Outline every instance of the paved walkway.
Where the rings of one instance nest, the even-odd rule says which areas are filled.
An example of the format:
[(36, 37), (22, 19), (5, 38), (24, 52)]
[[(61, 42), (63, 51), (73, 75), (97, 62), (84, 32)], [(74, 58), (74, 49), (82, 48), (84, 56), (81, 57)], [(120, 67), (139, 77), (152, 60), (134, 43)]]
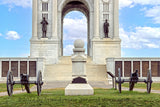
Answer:
[[(65, 88), (70, 82), (61, 82), (55, 81), (57, 82), (45, 82), (43, 85), (42, 90), (51, 89), (61, 88)], [(94, 88), (103, 88), (108, 89), (112, 88), (112, 85), (107, 85), (106, 83), (102, 82), (89, 82), (90, 85)], [(16, 91), (14, 91), (13, 94), (17, 94), (26, 93), (26, 91), (18, 90)], [(146, 89), (134, 89), (134, 91), (143, 92), (147, 92)], [(7, 92), (2, 92), (1, 91), (0, 96), (7, 96), (8, 95)], [(34, 85), (31, 89), (31, 92), (38, 90), (37, 89), (36, 85), (35, 87)], [(159, 93), (160, 95), (160, 90), (152, 90), (151, 93)], [(123, 91), (124, 90), (129, 90), (129, 88), (122, 88), (122, 93)]]

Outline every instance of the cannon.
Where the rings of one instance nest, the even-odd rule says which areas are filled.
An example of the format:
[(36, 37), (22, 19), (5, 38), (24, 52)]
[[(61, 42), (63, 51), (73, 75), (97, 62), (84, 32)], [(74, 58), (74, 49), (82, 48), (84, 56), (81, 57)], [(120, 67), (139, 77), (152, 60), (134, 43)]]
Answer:
[(116, 83), (118, 83), (119, 93), (121, 93), (121, 84), (125, 82), (129, 82), (129, 90), (132, 91), (134, 87), (135, 83), (139, 82), (143, 82), (147, 84), (147, 93), (150, 93), (151, 91), (152, 79), (151, 70), (148, 70), (147, 77), (146, 79), (140, 79), (138, 76), (138, 70), (134, 70), (136, 71), (130, 75), (132, 76), (128, 79), (122, 79), (121, 76), (121, 72), (119, 67), (118, 69), (118, 73), (119, 71), (118, 78), (117, 80), (116, 78)]
[(20, 77), (20, 81), (14, 81), (13, 76), (13, 75), (12, 71), (8, 71), (7, 78), (7, 83), (6, 81), (7, 88), (8, 96), (12, 96), (13, 92), (13, 86), (16, 84), (20, 84), (26, 88), (24, 89), (28, 92), (26, 93), (30, 93), (30, 86), (29, 88), (30, 84), (34, 84), (37, 85), (37, 92), (38, 96), (40, 96), (43, 83), (42, 79), (42, 75), (41, 71), (39, 71), (37, 77), (37, 81), (29, 81), (29, 75), (25, 74), (21, 74)]

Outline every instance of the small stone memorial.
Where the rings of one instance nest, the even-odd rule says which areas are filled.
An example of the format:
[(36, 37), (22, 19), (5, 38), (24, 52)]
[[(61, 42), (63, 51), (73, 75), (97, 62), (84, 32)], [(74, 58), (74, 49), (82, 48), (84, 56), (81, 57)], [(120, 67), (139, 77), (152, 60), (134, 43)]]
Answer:
[(85, 54), (84, 43), (85, 42), (79, 39), (74, 42), (74, 47), (73, 51), (74, 53), (72, 57), (72, 83), (68, 85), (65, 89), (65, 95), (93, 95), (94, 93), (94, 91), (92, 87), (87, 83), (86, 70), (86, 64), (87, 56)]

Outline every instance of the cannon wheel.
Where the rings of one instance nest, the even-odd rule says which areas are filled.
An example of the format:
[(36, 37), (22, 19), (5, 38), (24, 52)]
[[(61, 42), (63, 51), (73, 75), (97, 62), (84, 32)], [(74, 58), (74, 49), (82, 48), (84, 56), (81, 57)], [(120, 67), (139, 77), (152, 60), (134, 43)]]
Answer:
[(30, 84), (25, 84), (25, 88), (27, 92), (27, 93), (31, 93), (30, 90)]
[(147, 76), (147, 93), (150, 93), (151, 91), (152, 79), (151, 70), (149, 70)]
[(119, 93), (121, 93), (121, 82), (122, 84), (121, 77), (121, 71), (119, 67), (118, 72), (119, 72), (118, 83)]
[(7, 88), (8, 96), (12, 96), (13, 92), (13, 76), (11, 71), (8, 71), (7, 78), (7, 84), (6, 82)]
[(42, 75), (41, 71), (38, 72), (37, 81), (37, 93), (39, 97), (41, 93), (42, 83), (43, 85), (42, 79)]

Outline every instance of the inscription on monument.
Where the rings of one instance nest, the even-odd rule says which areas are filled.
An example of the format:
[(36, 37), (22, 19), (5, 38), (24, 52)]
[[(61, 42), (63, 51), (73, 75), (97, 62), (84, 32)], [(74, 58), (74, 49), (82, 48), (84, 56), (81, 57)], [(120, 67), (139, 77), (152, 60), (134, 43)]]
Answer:
[(140, 61), (133, 61), (133, 71), (138, 70), (139, 71), (138, 74), (140, 78)]
[(124, 72), (125, 72), (124, 76), (126, 77), (130, 77), (131, 75), (131, 61), (125, 61), (124, 64)]
[(118, 76), (118, 68), (120, 68), (121, 74), (122, 77), (122, 61), (116, 61), (115, 64), (115, 74), (117, 78)]
[(9, 71), (9, 61), (2, 61), (2, 77), (7, 77), (8, 69)]
[(20, 74), (27, 74), (27, 61), (21, 61), (20, 64)]
[(36, 61), (30, 61), (29, 64), (29, 76), (32, 77), (36, 77)]
[(11, 71), (13, 72), (13, 76), (16, 77), (18, 77), (18, 61), (12, 61), (11, 64)]
[(149, 61), (142, 61), (142, 75), (143, 77), (147, 77), (147, 73), (149, 68)]

